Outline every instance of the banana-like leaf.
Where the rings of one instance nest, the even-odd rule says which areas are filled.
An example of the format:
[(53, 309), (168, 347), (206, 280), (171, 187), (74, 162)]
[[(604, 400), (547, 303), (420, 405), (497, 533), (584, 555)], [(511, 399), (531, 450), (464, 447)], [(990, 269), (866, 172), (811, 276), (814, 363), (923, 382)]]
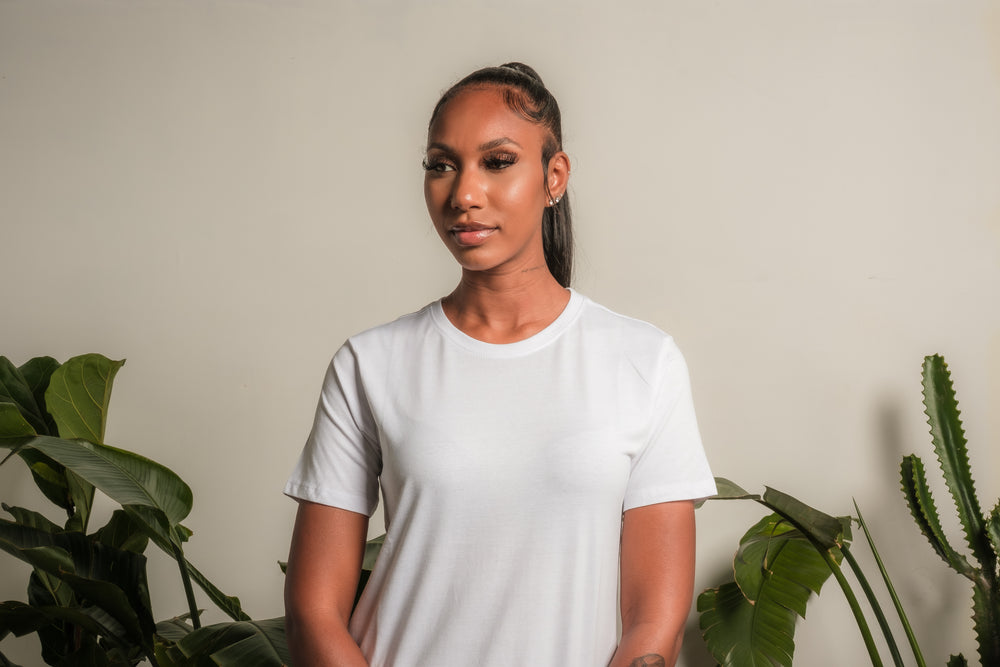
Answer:
[(717, 499), (723, 500), (738, 499), (745, 499), (760, 500), (760, 494), (752, 494), (747, 491), (732, 481), (722, 477), (715, 477), (715, 481), (718, 493), (710, 498), (714, 500)]
[(762, 500), (764, 504), (782, 516), (790, 520), (801, 530), (827, 550), (842, 547), (845, 541), (849, 542), (851, 537), (849, 517), (839, 519), (819, 511), (791, 496), (766, 486)]
[(59, 578), (44, 571), (36, 568), (29, 577), (28, 586), (28, 603), (34, 607), (52, 606), (75, 607), (75, 596), (71, 588)]
[(903, 458), (901, 465), (901, 479), (903, 493), (911, 514), (921, 531), (927, 539), (936, 553), (952, 568), (970, 579), (975, 576), (975, 570), (964, 557), (952, 548), (943, 530), (935, 503), (927, 482), (925, 470), (922, 460), (917, 455), (910, 455)]
[[(0, 520), (0, 547), (46, 574), (64, 581), (74, 592), (78, 600), (86, 600), (91, 604), (99, 607), (124, 629), (125, 636), (115, 634), (114, 638), (124, 643), (128, 641), (152, 648), (152, 634), (154, 630), (145, 572), (145, 557), (133, 552), (118, 550), (90, 539), (77, 532), (52, 533)], [(89, 614), (99, 621), (101, 617)], [(103, 627), (112, 627), (105, 622)]]
[(93, 504), (95, 489), (93, 485), (82, 479), (70, 470), (65, 470), (67, 486), (72, 503), (73, 511), (66, 523), (66, 529), (86, 532)]
[(71, 358), (52, 373), (45, 395), (46, 406), (57, 424), (60, 437), (68, 439), (84, 439), (97, 444), (103, 444), (107, 415), (114, 377), (125, 361), (113, 361), (99, 354), (87, 354)]
[[(776, 513), (765, 517), (748, 531), (741, 540), (734, 566), (736, 582), (705, 591), (698, 598), (700, 624), (707, 646), (717, 661), (726, 667), (791, 666), (794, 649), (794, 630), (797, 616), (804, 616), (808, 599), (819, 591), (832, 572), (813, 542), (792, 524)], [(834, 560), (840, 562), (840, 550), (832, 549)]]
[(62, 530), (60, 526), (51, 521), (43, 515), (37, 512), (14, 506), (9, 506), (5, 503), (1, 503), (0, 507), (14, 517), (16, 523), (50, 533), (60, 532)]
[(18, 368), (13, 365), (6, 357), (0, 356), (0, 402), (11, 403), (17, 406), (18, 410), (31, 425), (34, 432), (44, 434), (48, 433), (45, 417), (45, 412), (37, 401), (31, 387)]
[(113, 643), (117, 643), (117, 635), (93, 616), (78, 608), (55, 606), (35, 606), (14, 601), (0, 602), (0, 637), (6, 630), (19, 637), (56, 623), (66, 622), (94, 635), (103, 636)]
[(185, 526), (178, 524), (168, 531), (163, 530), (155, 519), (156, 515), (147, 507), (126, 506), (124, 509), (132, 518), (145, 527), (148, 536), (158, 547), (180, 563), (181, 559), (192, 581), (198, 584), (216, 606), (235, 621), (250, 621), (250, 617), (243, 611), (239, 599), (225, 594), (183, 556), (181, 543), (187, 540), (191, 533)]
[(923, 368), (923, 389), (925, 412), (928, 418), (933, 445), (941, 466), (945, 481), (957, 507), (960, 521), (970, 549), (984, 567), (994, 567), (996, 562), (983, 531), (984, 518), (975, 490), (959, 408), (947, 365), (942, 357), (935, 355), (925, 357)]
[(160, 637), (172, 643), (179, 642), (194, 630), (193, 626), (187, 620), (191, 617), (186, 614), (165, 621), (161, 621), (156, 624), (156, 634)]
[(138, 553), (144, 552), (149, 540), (148, 535), (143, 526), (139, 524), (124, 510), (119, 509), (114, 511), (107, 524), (94, 533), (94, 539), (115, 548)]
[(794, 628), (795, 616), (791, 610), (778, 609), (779, 616), (770, 618), (768, 623), (755, 626), (755, 608), (746, 599), (735, 582), (728, 582), (715, 589), (707, 589), (698, 597), (697, 606), (700, 616), (699, 622), (705, 642), (716, 661), (723, 667), (790, 667), (794, 650), (794, 637), (777, 628), (782, 626)]
[(189, 514), (192, 504), (192, 493), (187, 484), (170, 469), (156, 462), (129, 451), (82, 440), (67, 440), (45, 436), (38, 436), (23, 444), (24, 448), (39, 451), (65, 467), (97, 488), (123, 506), (133, 505), (147, 507), (162, 513), (171, 526), (176, 525)]
[(24, 603), (15, 601), (7, 601), (0, 604), (0, 639), (9, 632), (19, 637), (36, 631), (40, 628), (52, 623), (52, 619), (40, 609)]
[(22, 459), (29, 468), (36, 485), (46, 498), (65, 511), (71, 516), (74, 510), (75, 504), (71, 495), (64, 467), (38, 451), (20, 447), (27, 439), (15, 440), (6, 440), (0, 439), (0, 448), (9, 445), (14, 445), (16, 454)]
[(205, 658), (210, 657), (212, 662), (223, 667), (279, 667), (290, 664), (290, 656), (288, 651), (283, 618), (265, 620), (216, 624), (195, 630), (178, 642), (177, 647), (187, 658)]

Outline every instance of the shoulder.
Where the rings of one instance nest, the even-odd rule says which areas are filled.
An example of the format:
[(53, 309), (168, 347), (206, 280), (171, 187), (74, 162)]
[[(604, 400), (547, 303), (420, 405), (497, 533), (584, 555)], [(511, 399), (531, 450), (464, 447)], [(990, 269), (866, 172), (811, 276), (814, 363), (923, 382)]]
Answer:
[(431, 312), (438, 302), (432, 302), (419, 310), (403, 315), (392, 321), (378, 325), (350, 336), (343, 346), (359, 354), (369, 350), (376, 351), (397, 345), (402, 341), (412, 339), (425, 333), (428, 328), (432, 326), (432, 319)]
[(673, 337), (652, 323), (619, 313), (586, 297), (581, 320), (581, 328), (590, 335), (603, 336), (609, 348), (617, 350), (623, 357), (648, 384), (655, 384), (658, 378), (670, 367), (684, 364), (683, 356)]

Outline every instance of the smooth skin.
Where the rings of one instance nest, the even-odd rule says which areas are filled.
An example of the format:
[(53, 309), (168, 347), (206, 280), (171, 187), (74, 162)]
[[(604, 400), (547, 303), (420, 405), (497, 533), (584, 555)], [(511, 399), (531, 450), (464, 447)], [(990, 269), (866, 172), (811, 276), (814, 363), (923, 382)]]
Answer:
[(359, 579), (368, 527), (368, 517), (359, 513), (300, 500), (290, 548), (285, 583), (285, 606), (286, 634), (293, 665), (313, 667), (364, 667), (368, 664), (357, 644), (348, 632), (348, 624)]
[[(570, 174), (570, 158), (561, 151), (542, 164), (546, 130), (510, 111), (495, 87), (465, 89), (446, 104), (429, 130), (426, 160), (425, 199), (434, 227), (463, 270), (459, 286), (441, 303), (451, 323), (469, 336), (489, 343), (510, 343), (528, 338), (552, 323), (568, 304), (569, 294), (547, 270), (542, 243), (541, 216), (550, 199), (565, 194)], [(621, 602), (623, 629), (621, 642), (609, 667), (672, 666), (676, 661), (693, 593), (695, 526), (693, 502), (679, 501), (631, 509), (624, 514), (621, 547)], [(362, 560), (369, 519), (358, 513), (301, 501), (291, 543), (285, 590), (287, 632), (294, 665), (360, 667), (368, 665), (347, 629)]]

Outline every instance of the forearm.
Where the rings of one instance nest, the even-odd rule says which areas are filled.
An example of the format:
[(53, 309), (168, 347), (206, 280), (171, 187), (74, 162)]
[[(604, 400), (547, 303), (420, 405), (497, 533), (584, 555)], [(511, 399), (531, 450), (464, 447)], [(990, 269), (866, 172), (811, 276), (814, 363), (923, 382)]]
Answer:
[(368, 520), (366, 515), (303, 501), (299, 508), (293, 533), (285, 582), (285, 612), (286, 634), (293, 665), (301, 667), (367, 667), (367, 662), (348, 630), (361, 565)]
[(357, 644), (343, 623), (335, 617), (327, 617), (314, 613), (286, 614), (286, 634), (293, 665), (308, 667), (368, 667), (368, 664)]
[(608, 667), (674, 667), (679, 653), (683, 635), (683, 625), (678, 630), (651, 623), (624, 630), (619, 646)]

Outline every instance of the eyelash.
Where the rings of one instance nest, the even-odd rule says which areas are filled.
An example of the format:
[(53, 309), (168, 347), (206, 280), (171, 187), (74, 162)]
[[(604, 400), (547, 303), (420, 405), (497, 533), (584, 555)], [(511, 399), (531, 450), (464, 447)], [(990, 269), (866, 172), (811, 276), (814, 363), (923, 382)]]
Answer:
[[(487, 155), (483, 158), (482, 162), (485, 168), (492, 171), (499, 171), (513, 165), (518, 161), (518, 156), (514, 153), (504, 152)], [(444, 173), (450, 169), (455, 170), (455, 165), (449, 161), (444, 159), (432, 159), (425, 158), (422, 162), (422, 166), (425, 171), (439, 174)]]

